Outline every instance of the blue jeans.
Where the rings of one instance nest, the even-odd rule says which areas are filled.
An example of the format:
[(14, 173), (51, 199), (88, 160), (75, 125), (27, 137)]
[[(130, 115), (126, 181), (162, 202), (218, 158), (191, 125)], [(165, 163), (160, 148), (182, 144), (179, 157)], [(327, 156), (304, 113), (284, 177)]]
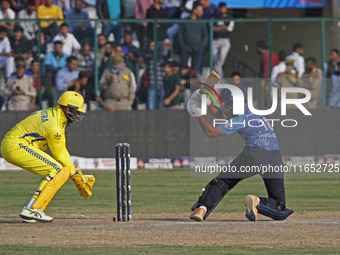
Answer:
[(154, 87), (149, 87), (148, 90), (148, 94), (147, 109), (151, 110), (156, 109), (161, 109), (163, 108), (164, 90), (163, 88), (157, 90), (157, 100), (158, 108), (155, 108), (155, 91)]
[(111, 33), (113, 33), (115, 42), (119, 43), (120, 45), (122, 37), (122, 32), (123, 30), (121, 24), (113, 25), (109, 23), (109, 24), (105, 26), (104, 24), (102, 27), (102, 33), (107, 38), (107, 40)]

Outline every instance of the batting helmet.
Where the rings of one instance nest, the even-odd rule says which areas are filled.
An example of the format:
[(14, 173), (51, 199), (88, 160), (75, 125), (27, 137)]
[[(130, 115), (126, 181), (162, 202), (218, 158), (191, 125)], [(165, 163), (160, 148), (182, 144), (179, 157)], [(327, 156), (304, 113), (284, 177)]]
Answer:
[(58, 101), (58, 104), (64, 106), (73, 108), (80, 112), (85, 113), (86, 113), (86, 110), (83, 108), (84, 104), (84, 100), (82, 96), (77, 92), (73, 91), (67, 91), (61, 95)]

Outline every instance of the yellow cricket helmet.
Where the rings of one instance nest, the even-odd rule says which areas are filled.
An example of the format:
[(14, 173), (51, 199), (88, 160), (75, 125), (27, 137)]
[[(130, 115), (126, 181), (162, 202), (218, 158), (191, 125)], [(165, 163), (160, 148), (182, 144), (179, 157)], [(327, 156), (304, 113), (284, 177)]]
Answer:
[(84, 104), (84, 99), (78, 92), (72, 91), (67, 91), (61, 95), (58, 101), (58, 104), (64, 106), (75, 108), (78, 111), (84, 113), (86, 113), (86, 110), (83, 108)]

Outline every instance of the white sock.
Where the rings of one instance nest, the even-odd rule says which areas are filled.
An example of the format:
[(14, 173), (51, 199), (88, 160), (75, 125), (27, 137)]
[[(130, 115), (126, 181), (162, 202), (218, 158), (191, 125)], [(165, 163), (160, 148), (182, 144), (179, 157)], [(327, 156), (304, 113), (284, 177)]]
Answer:
[(200, 206), (199, 209), (203, 209), (205, 212), (206, 213), (207, 212), (207, 208), (204, 206)]

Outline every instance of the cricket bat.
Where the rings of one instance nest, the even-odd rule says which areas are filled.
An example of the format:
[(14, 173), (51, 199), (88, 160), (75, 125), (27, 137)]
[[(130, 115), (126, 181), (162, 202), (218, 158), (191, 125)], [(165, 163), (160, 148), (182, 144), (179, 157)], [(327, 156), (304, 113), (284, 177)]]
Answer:
[(216, 86), (214, 85), (218, 83), (221, 78), (220, 74), (219, 76), (215, 71), (212, 71), (205, 81), (204, 83), (212, 87)]
[(214, 92), (212, 94), (216, 94), (220, 102), (220, 104), (222, 104), (220, 99), (216, 91), (214, 89), (215, 84), (217, 84), (221, 78), (220, 74), (219, 76), (215, 71), (212, 71), (207, 78), (204, 83), (199, 83), (202, 84), (200, 92), (200, 94), (205, 94), (205, 91), (203, 91), (208, 89), (210, 92)]

